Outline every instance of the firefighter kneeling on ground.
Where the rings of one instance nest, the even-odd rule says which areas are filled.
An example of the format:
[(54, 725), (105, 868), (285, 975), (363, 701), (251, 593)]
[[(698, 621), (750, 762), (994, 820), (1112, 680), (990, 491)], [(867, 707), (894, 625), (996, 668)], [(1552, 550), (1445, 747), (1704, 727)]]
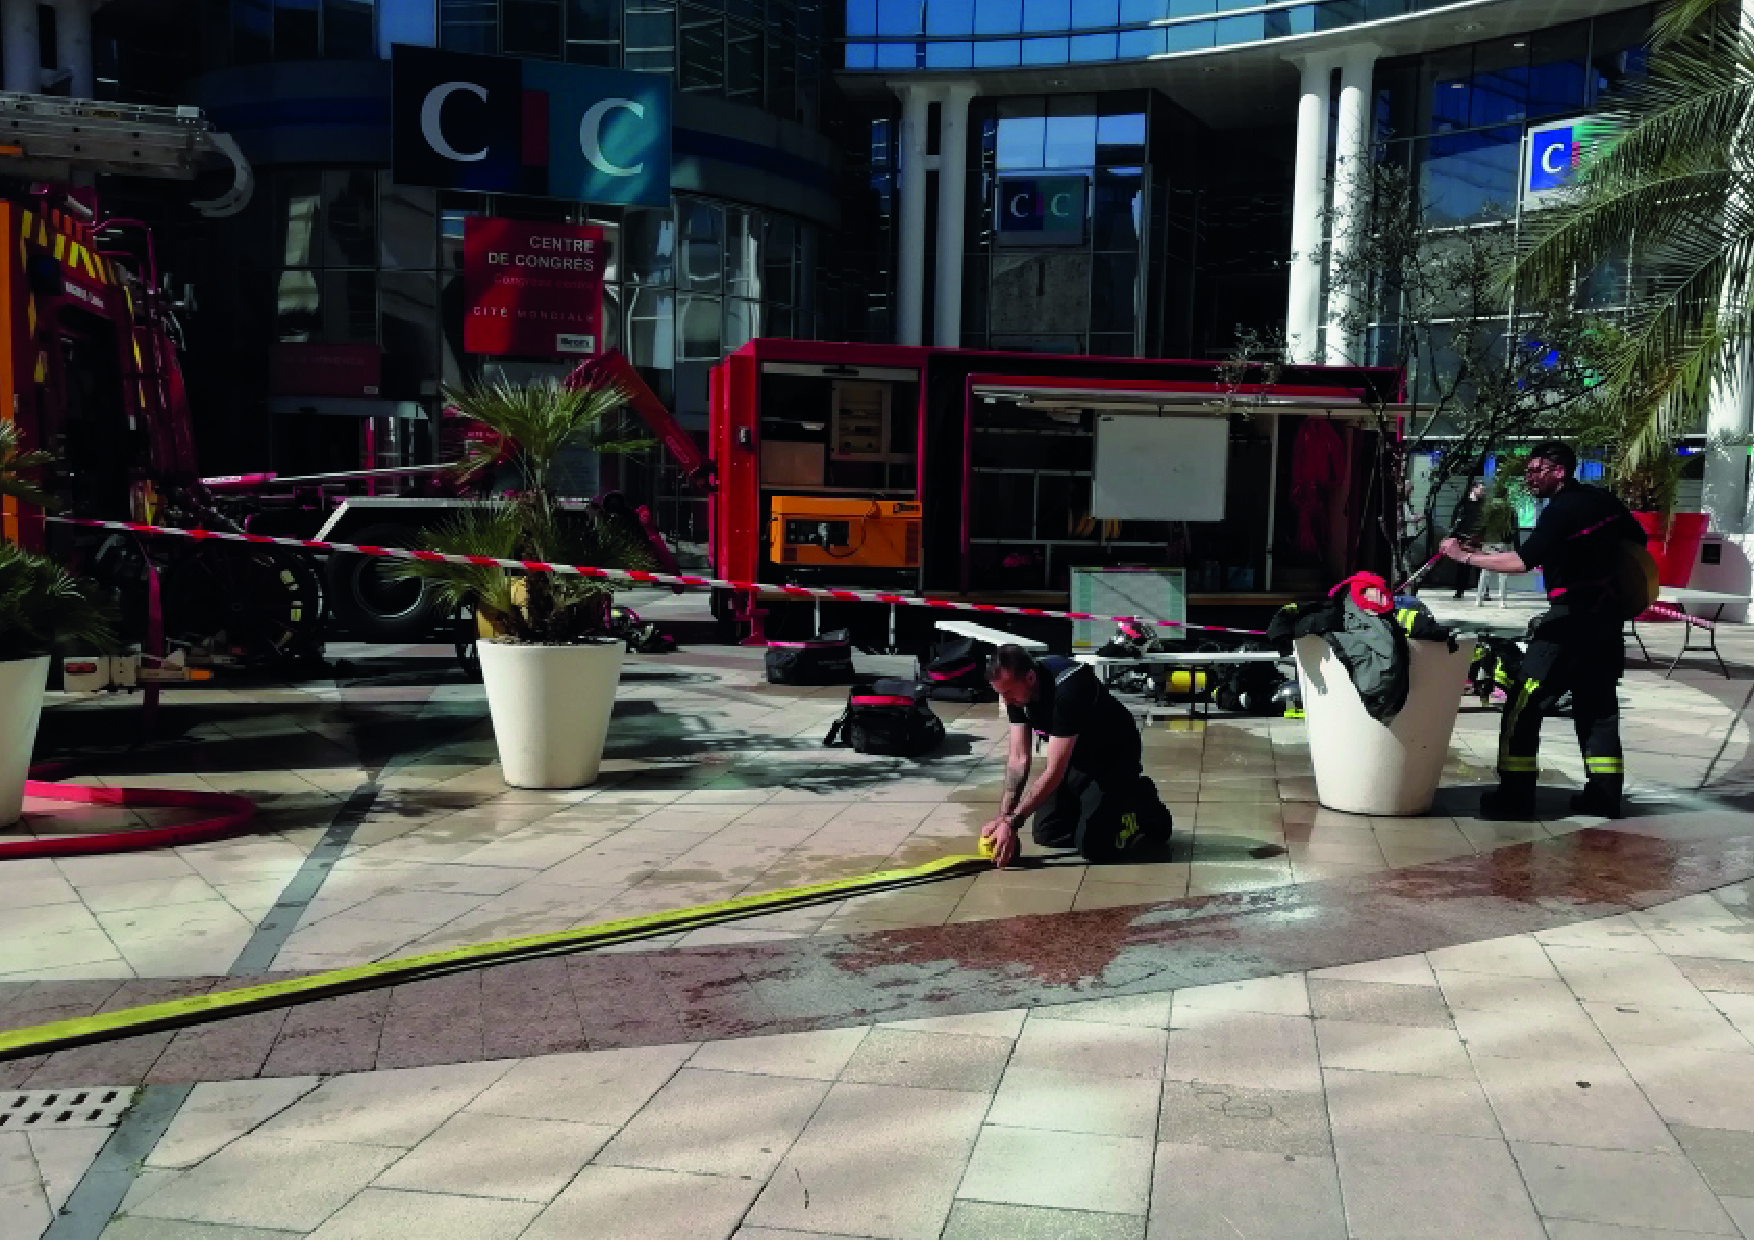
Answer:
[(1623, 543), (1644, 544), (1645, 533), (1622, 503), (1608, 492), (1576, 481), (1576, 457), (1569, 445), (1547, 440), (1531, 450), (1525, 480), (1532, 495), (1549, 501), (1521, 550), (1483, 554), (1452, 537), (1441, 544), (1440, 552), (1466, 566), (1504, 574), (1543, 569), (1551, 608), (1536, 620), (1516, 685), (1511, 686), (1501, 725), (1498, 758), (1499, 788), (1482, 796), (1482, 817), (1505, 819), (1533, 818), (1541, 724), (1567, 690), (1587, 773), (1584, 791), (1571, 799), (1574, 812), (1615, 818), (1621, 816), (1624, 764), (1618, 729), (1617, 684), (1624, 672), (1623, 617), (1614, 589)]
[[(1143, 770), (1141, 736), (1131, 713), (1109, 693), (1092, 667), (1058, 655), (1034, 658), (1019, 646), (1001, 645), (988, 664), (987, 677), (1005, 704), (1010, 725), (1005, 785), (998, 816), (981, 830), (982, 849), (1003, 869), (1019, 854), (1018, 824), (1033, 814), (1033, 840), (1047, 848), (1075, 848), (1093, 864), (1127, 860), (1146, 855), (1169, 840), (1173, 818)], [(1035, 732), (1046, 737), (1045, 768), (1026, 795)]]

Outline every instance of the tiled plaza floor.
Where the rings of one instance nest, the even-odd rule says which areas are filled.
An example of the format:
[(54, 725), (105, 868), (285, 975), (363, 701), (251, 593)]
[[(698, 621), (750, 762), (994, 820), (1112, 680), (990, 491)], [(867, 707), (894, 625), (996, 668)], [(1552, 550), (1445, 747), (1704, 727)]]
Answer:
[[(87, 1226), (110, 1237), (431, 1236), (1544, 1236), (1573, 1239), (1754, 1231), (1754, 964), (1747, 707), (1754, 639), (1725, 635), (1735, 677), (1689, 665), (1670, 680), (1636, 665), (1622, 688), (1637, 816), (1616, 824), (1567, 816), (1560, 791), (1581, 769), (1567, 728), (1549, 727), (1542, 822), (1488, 824), (1469, 811), (1489, 772), (1497, 713), (1464, 710), (1437, 812), (1420, 819), (1363, 819), (1318, 808), (1301, 723), (1227, 718), (1148, 731), (1147, 760), (1178, 820), (1175, 850), (1160, 863), (1094, 870), (1064, 862), (795, 911), (586, 957), (497, 969), (0, 1066), (6, 1087), (146, 1086), (142, 1099), (198, 1081), (147, 1156), (116, 1219)], [(751, 651), (703, 648), (628, 666), (604, 781), (582, 794), (509, 793), (498, 780), (480, 690), (413, 656), (318, 685), (170, 693), (157, 740), (123, 751), (133, 709), (120, 702), (57, 705), (45, 729), (50, 746), (87, 746), (89, 780), (245, 791), (263, 806), (262, 830), (244, 839), (150, 854), (0, 864), (0, 1028), (297, 972), (656, 911), (965, 852), (997, 799), (1002, 727), (994, 707), (946, 708), (952, 739), (931, 762), (882, 761), (819, 747), (845, 691), (769, 688)], [(102, 1128), (0, 1133), (0, 1240), (40, 1235), (110, 1134)], [(289, 935), (264, 958), (259, 926), (324, 836), (346, 845)], [(35, 830), (111, 830), (125, 815), (54, 811)]]

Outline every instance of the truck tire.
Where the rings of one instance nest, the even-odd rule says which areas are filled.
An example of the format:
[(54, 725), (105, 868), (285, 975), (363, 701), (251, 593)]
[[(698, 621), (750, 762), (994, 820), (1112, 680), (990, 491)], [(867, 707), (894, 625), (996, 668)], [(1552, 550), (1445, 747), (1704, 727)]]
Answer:
[[(447, 611), (431, 582), (394, 578), (385, 571), (386, 560), (340, 552), (329, 557), (327, 568), (327, 595), (330, 615), (355, 640), (371, 643), (413, 642), (427, 637)], [(401, 547), (415, 546), (417, 531), (412, 527), (383, 523), (348, 532), (345, 540), (359, 545)]]

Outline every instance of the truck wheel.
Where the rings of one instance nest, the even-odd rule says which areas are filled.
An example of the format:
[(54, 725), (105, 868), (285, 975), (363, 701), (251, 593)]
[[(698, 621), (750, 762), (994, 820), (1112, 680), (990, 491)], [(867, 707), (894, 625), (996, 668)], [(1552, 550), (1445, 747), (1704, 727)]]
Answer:
[[(432, 583), (394, 577), (388, 573), (386, 560), (340, 552), (329, 557), (327, 568), (329, 614), (356, 640), (374, 643), (417, 641), (429, 635), (446, 610)], [(346, 540), (359, 545), (406, 547), (415, 545), (417, 531), (408, 526), (378, 523), (350, 533)]]

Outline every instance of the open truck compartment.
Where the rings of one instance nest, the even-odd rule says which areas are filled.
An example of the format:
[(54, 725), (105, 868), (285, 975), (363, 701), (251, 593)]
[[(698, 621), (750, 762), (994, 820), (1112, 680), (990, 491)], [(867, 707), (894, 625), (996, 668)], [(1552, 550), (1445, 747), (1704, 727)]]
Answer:
[[(1253, 617), (1356, 567), (1386, 560), (1384, 483), (1373, 466), (1400, 393), (1398, 372), (1381, 368), (1285, 367), (1269, 380), (1260, 368), (1222, 382), (1216, 363), (1060, 356), (759, 339), (742, 347), (714, 370), (709, 437), (721, 484), (713, 497), (712, 554), (718, 576), (738, 581), (888, 590), (932, 597), (1067, 610), (1076, 569), (1177, 569), (1186, 605), (1198, 618)], [(852, 628), (866, 645), (885, 646), (891, 619), (881, 605), (796, 602), (765, 594), (769, 632), (794, 637), (815, 625)], [(896, 615), (897, 646), (918, 647), (933, 617), (914, 608)], [(1066, 622), (1018, 619), (1017, 630), (1064, 644)], [(1320, 482), (1298, 460), (1319, 443)], [(1327, 424), (1318, 437), (1304, 435), (1312, 419)]]

